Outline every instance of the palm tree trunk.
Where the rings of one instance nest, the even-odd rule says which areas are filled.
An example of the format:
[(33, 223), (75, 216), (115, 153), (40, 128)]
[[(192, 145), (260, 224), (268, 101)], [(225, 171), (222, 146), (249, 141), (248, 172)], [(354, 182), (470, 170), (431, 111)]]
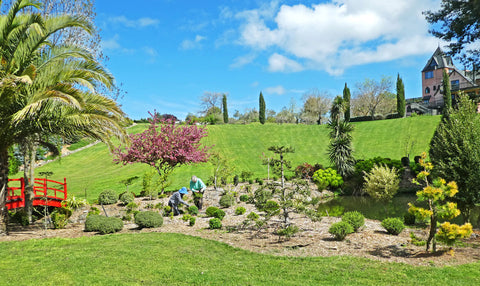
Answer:
[(6, 206), (6, 202), (8, 190), (8, 171), (9, 173), (8, 164), (9, 164), (8, 149), (6, 148), (1, 148), (0, 151), (0, 236), (8, 234), (7, 228), (8, 224), (8, 210)]
[(34, 192), (33, 188), (34, 182), (34, 177), (35, 163), (37, 147), (35, 143), (32, 140), (26, 139), (22, 147), (24, 155), (24, 171), (25, 193), (25, 212), (27, 213), (30, 224), (32, 222), (33, 202), (34, 196)]

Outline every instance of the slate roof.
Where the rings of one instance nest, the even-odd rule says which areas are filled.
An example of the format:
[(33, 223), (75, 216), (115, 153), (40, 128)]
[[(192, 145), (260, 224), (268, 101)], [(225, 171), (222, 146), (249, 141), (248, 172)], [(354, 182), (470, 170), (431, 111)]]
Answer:
[(453, 62), (451, 57), (446, 55), (441, 49), (442, 48), (438, 47), (437, 48), (431, 58), (428, 60), (426, 65), (422, 71), (422, 72), (429, 71), (437, 69), (449, 68), (450, 69), (455, 69)]

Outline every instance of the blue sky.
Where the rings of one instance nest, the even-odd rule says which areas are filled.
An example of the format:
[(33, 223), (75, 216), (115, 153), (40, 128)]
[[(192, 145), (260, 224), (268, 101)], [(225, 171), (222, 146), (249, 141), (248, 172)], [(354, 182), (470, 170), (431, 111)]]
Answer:
[(237, 110), (243, 113), (247, 108), (258, 108), (259, 92), (263, 93), (268, 108), (278, 112), (285, 106), (289, 106), (293, 98), (298, 106), (302, 106), (302, 95), (315, 88), (334, 96), (340, 94), (346, 82), (355, 97), (356, 85), (368, 78), (379, 80), (386, 75), (395, 80), (398, 72), (403, 79), (407, 98), (421, 96), (421, 70), (438, 45), (444, 45), (439, 40), (428, 34), (428, 26), (421, 11), (440, 8), (440, 0), (406, 0), (396, 1), (374, 0), (298, 1), (168, 0), (146, 0), (126, 1), (96, 0), (96, 24), (101, 30), (103, 52), (109, 57), (107, 66), (126, 93), (119, 101), (128, 116), (135, 119), (148, 117), (148, 111), (156, 110), (161, 113), (171, 113), (182, 119), (189, 113), (196, 113), (201, 110), (200, 97), (206, 92), (228, 93), (228, 108), (231, 116)]

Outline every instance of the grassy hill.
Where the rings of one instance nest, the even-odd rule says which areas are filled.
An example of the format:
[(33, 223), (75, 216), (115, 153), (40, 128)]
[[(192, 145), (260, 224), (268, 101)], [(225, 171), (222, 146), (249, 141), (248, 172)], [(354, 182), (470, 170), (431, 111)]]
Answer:
[[(269, 156), (274, 155), (266, 149), (273, 145), (289, 145), (295, 148), (296, 152), (287, 156), (294, 166), (306, 162), (312, 164), (319, 163), (328, 167), (329, 163), (326, 154), (328, 143), (328, 130), (326, 126), (306, 125), (248, 124), (250, 125), (224, 125), (208, 126), (209, 136), (202, 141), (207, 145), (214, 145), (213, 149), (228, 157), (235, 168), (235, 173), (239, 174), (246, 169), (255, 173), (254, 177), (266, 178), (267, 174), (267, 167), (261, 164), (262, 152)], [(141, 178), (143, 174), (149, 167), (143, 164), (137, 164), (122, 166), (113, 163), (113, 158), (104, 144), (97, 145), (36, 169), (37, 174), (42, 171), (54, 171), (53, 179), (67, 178), (69, 193), (81, 198), (86, 196), (89, 201), (97, 198), (99, 192), (108, 188), (120, 192), (126, 188), (119, 181), (135, 176), (140, 178), (128, 188), (139, 194), (141, 187)], [(406, 154), (406, 146), (413, 144), (411, 157), (429, 149), (428, 145), (434, 131), (440, 120), (440, 116), (421, 116), (419, 117), (354, 123), (353, 143), (355, 151), (355, 158), (362, 159), (380, 156), (399, 159)], [(212, 166), (208, 163), (179, 167), (172, 175), (172, 190), (188, 185), (190, 176), (194, 174), (206, 180), (212, 174)], [(139, 125), (129, 129), (129, 132), (140, 132), (147, 126)]]

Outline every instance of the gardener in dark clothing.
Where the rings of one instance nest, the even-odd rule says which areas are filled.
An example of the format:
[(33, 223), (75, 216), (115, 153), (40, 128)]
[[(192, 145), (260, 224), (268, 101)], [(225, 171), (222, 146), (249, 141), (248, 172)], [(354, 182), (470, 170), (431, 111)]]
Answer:
[(189, 206), (190, 205), (183, 200), (183, 196), (186, 194), (188, 194), (187, 188), (186, 187), (182, 187), (180, 190), (174, 193), (173, 194), (170, 198), (168, 204), (172, 209), (173, 213), (174, 211), (174, 216), (176, 216), (180, 214), (178, 207), (180, 203), (185, 204), (188, 208)]

